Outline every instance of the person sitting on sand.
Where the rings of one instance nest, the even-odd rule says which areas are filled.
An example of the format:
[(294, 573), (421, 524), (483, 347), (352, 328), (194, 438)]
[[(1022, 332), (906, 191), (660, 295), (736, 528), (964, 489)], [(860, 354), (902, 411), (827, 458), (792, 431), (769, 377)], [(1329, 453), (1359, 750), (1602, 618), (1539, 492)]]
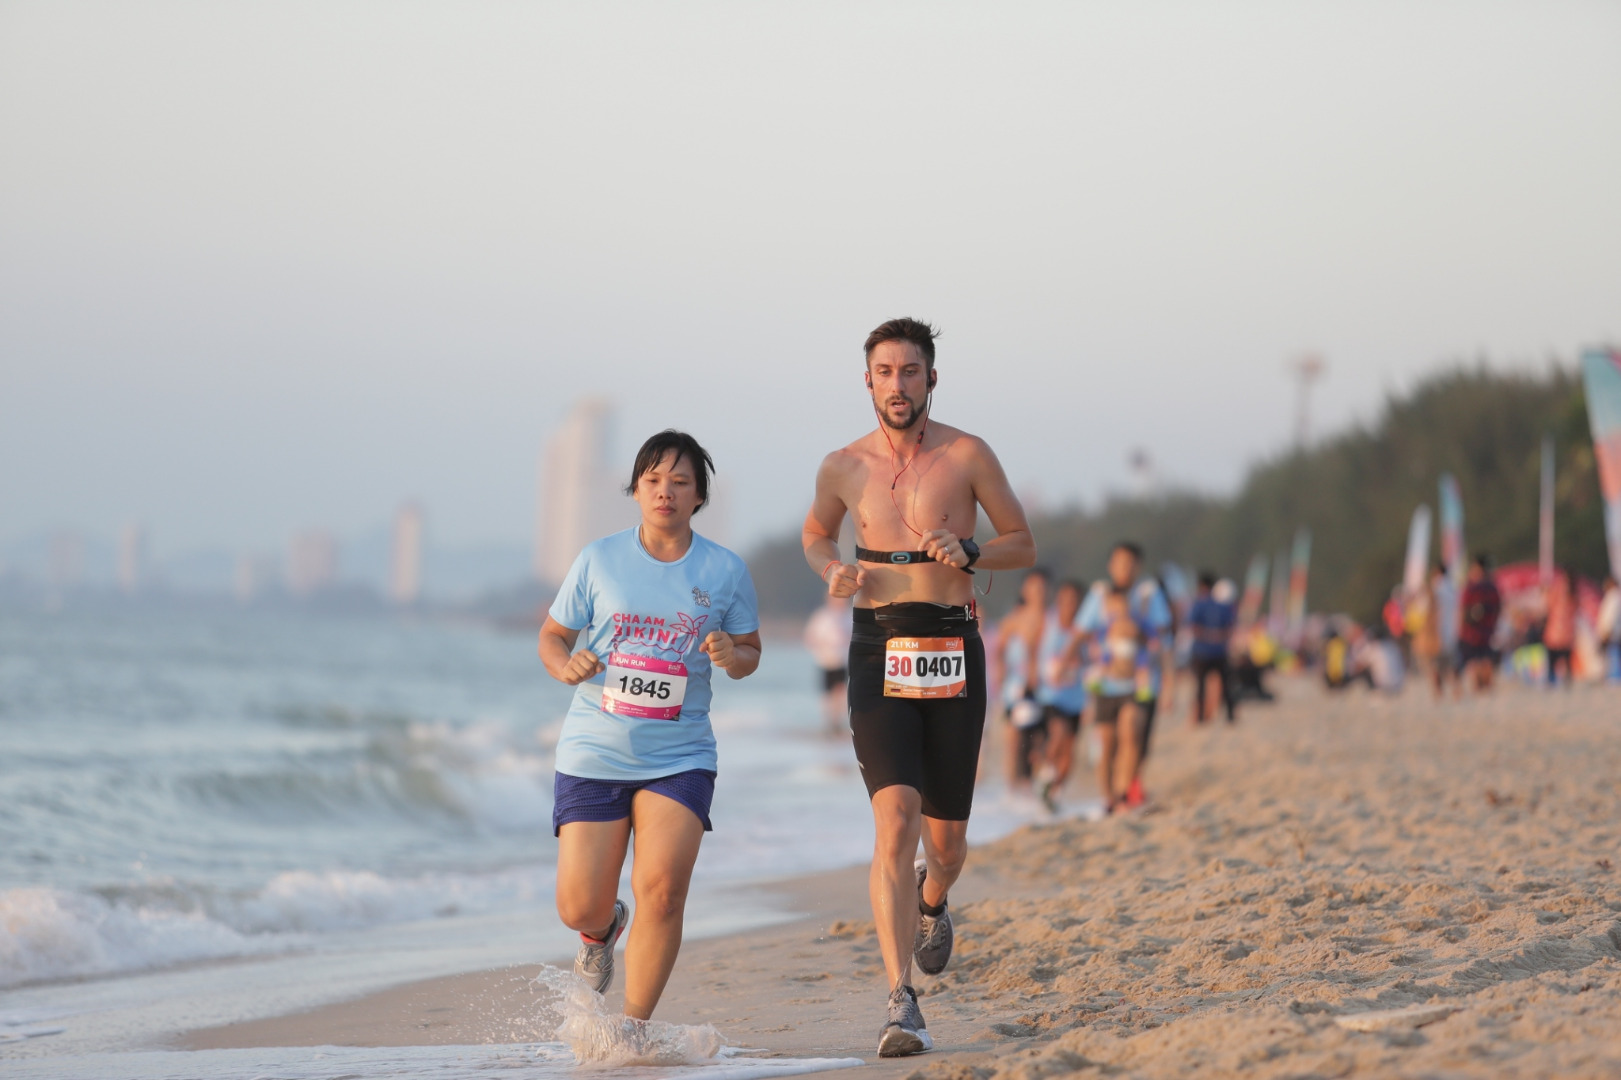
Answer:
[(1349, 686), (1351, 677), (1350, 658), (1350, 644), (1337, 627), (1331, 627), (1324, 642), (1322, 655), (1324, 681), (1327, 688), (1332, 691), (1342, 690)]
[[(550, 675), (577, 688), (557, 745), (553, 822), (558, 841), (556, 903), (562, 921), (582, 936), (574, 972), (603, 994), (614, 979), (614, 946), (629, 920), (630, 910), (616, 895), (628, 845), (635, 839), (631, 882), (637, 908), (626, 951), (625, 1016), (645, 1022), (659, 1001), (680, 949), (685, 898), (712, 802), (718, 758), (709, 716), (713, 670), (743, 679), (759, 667), (761, 645), (755, 588), (742, 558), (692, 531), (690, 518), (708, 502), (712, 460), (692, 436), (668, 429), (648, 439), (637, 454), (627, 490), (641, 508), (642, 524), (591, 543), (580, 553), (561, 585), (539, 634), (539, 655)], [(585, 648), (573, 650), (583, 631)]]

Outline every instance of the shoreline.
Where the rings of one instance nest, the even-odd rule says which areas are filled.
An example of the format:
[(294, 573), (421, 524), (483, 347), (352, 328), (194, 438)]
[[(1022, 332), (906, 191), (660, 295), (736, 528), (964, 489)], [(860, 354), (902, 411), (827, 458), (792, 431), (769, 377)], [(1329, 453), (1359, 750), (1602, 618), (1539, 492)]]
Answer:
[[(866, 865), (750, 885), (751, 889), (781, 895), (795, 915), (782, 923), (686, 941), (655, 1019), (678, 1024), (715, 1024), (729, 1044), (762, 1051), (759, 1057), (864, 1057), (873, 1059), (884, 994), (882, 966), (871, 930)], [(299, 1012), (186, 1031), (168, 1045), (174, 1049), (199, 1050), (327, 1046), (385, 1047), (514, 1044), (550, 1039), (536, 1013), (543, 1000), (528, 985), (544, 964), (569, 971), (573, 956), (417, 980)], [(971, 861), (953, 892), (953, 903), (970, 903), (991, 897), (1008, 885), (992, 869), (976, 870)], [(968, 1039), (940, 1050), (984, 1050), (991, 1044)], [(622, 1008), (623, 993), (618, 980), (607, 996), (610, 1010)]]
[[(1326, 697), (1314, 683), (1293, 683), (1274, 707), (1251, 706), (1236, 727), (1188, 728), (1178, 709), (1161, 718), (1149, 771), (1150, 811), (1101, 821), (1032, 825), (975, 849), (952, 899), (959, 945), (943, 975), (915, 979), (937, 1051), (880, 1063), (882, 1072), (939, 1080), (1030, 1077), (1099, 1067), (1119, 1075), (1293, 1075), (1612, 1076), (1621, 1071), (1621, 786), (1616, 767), (1621, 697), (1597, 687), (1553, 694), (1506, 685), (1492, 700), (1437, 704), (1416, 690), (1397, 700), (1359, 693)], [(694, 941), (685, 946), (656, 1019), (717, 1025), (727, 1042), (791, 1056), (855, 1056), (873, 1064), (885, 988), (865, 895), (865, 866), (781, 883), (807, 916), (760, 930)], [(532, 1039), (534, 998), (523, 984), (538, 964), (415, 983), (295, 1015), (186, 1033), (178, 1046), (416, 1045)]]

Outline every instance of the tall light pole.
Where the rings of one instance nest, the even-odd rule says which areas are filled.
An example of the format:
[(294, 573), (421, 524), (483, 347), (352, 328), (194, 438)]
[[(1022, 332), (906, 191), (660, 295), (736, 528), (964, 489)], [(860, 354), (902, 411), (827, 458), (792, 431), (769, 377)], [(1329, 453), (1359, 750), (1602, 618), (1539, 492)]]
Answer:
[(1306, 447), (1309, 436), (1309, 400), (1312, 384), (1326, 374), (1327, 364), (1323, 357), (1315, 353), (1304, 353), (1289, 361), (1289, 366), (1297, 382), (1296, 429), (1295, 436), (1296, 448), (1302, 450)]

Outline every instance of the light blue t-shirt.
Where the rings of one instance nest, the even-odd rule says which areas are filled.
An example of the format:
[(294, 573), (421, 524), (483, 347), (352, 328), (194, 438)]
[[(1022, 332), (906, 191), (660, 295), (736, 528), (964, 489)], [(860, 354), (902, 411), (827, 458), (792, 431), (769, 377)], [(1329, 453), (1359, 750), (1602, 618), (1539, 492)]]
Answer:
[[(1129, 609), (1142, 632), (1142, 647), (1152, 650), (1149, 665), (1150, 693), (1154, 698), (1160, 695), (1162, 677), (1161, 650), (1170, 647), (1172, 615), (1163, 591), (1154, 579), (1144, 579), (1133, 586), (1130, 596)], [(1104, 611), (1104, 600), (1109, 586), (1101, 580), (1090, 589), (1077, 615), (1076, 626), (1101, 640), (1107, 631), (1108, 621)]]
[(1044, 629), (1039, 658), (1041, 686), (1036, 699), (1043, 704), (1051, 705), (1069, 713), (1078, 714), (1084, 710), (1087, 696), (1080, 669), (1075, 670), (1064, 683), (1056, 683), (1051, 680), (1052, 671), (1070, 640), (1070, 630), (1061, 626), (1056, 613), (1049, 613)]
[(756, 593), (744, 559), (695, 533), (689, 551), (676, 562), (660, 562), (644, 550), (635, 527), (592, 542), (576, 558), (548, 612), (562, 626), (584, 631), (577, 647), (591, 650), (606, 665), (614, 652), (687, 665), (686, 695), (676, 719), (647, 719), (604, 712), (601, 704), (605, 672), (578, 685), (556, 751), (556, 769), (568, 775), (604, 780), (647, 780), (696, 769), (717, 770), (716, 745), (708, 714), (711, 698), (711, 661), (699, 647), (706, 636), (717, 629), (735, 636), (759, 630)]
[(1028, 649), (1022, 636), (1009, 633), (1003, 653), (1004, 674), (1001, 691), (1004, 704), (1011, 706), (1026, 698), (1032, 689), (1028, 686)]

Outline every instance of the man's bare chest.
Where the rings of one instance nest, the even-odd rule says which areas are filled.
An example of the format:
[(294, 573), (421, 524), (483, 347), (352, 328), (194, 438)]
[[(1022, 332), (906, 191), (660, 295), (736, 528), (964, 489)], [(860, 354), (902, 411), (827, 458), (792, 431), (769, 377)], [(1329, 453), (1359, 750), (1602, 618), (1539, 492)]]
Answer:
[(866, 524), (877, 524), (900, 520), (921, 531), (950, 527), (954, 520), (973, 515), (975, 504), (971, 484), (966, 474), (949, 462), (936, 462), (919, 469), (903, 468), (897, 472), (880, 466), (869, 470), (851, 489), (851, 504), (859, 520)]

